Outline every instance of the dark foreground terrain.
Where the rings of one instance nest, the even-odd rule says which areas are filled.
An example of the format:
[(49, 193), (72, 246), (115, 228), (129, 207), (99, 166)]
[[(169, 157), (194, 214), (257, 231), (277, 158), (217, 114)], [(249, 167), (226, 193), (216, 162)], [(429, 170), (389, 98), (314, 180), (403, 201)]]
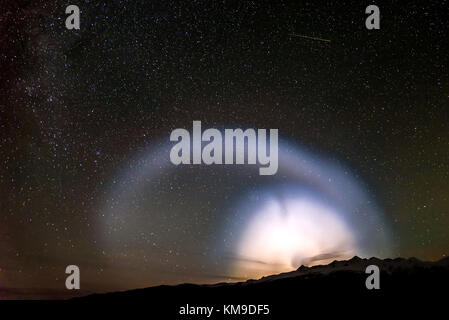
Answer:
[[(443, 310), (449, 302), (449, 257), (436, 262), (423, 262), (416, 259), (362, 259), (355, 257), (347, 261), (335, 261), (326, 266), (302, 267), (295, 271), (240, 283), (208, 285), (198, 285), (186, 284), (175, 286), (161, 286), (129, 291), (89, 296), (65, 302), (78, 310), (88, 309), (96, 312), (119, 313), (139, 312), (149, 319), (283, 319), (303, 318), (311, 312), (320, 318), (327, 316), (345, 316), (345, 318), (360, 318), (376, 314), (384, 317), (386, 311), (391, 316), (394, 312), (400, 315), (412, 315), (418, 311), (424, 311), (428, 314), (439, 309)], [(365, 285), (366, 278), (370, 275), (364, 272), (368, 265), (377, 265), (380, 270), (380, 290), (368, 290)], [(196, 312), (205, 311), (195, 307), (215, 307), (209, 318), (206, 314), (198, 315), (180, 315), (187, 306), (191, 310), (193, 306)], [(254, 305), (260, 309), (252, 315), (248, 315), (248, 305)], [(269, 314), (264, 314), (268, 310), (258, 305), (268, 306)]]
[[(50, 301), (24, 301), (1, 304), (3, 315), (7, 313), (6, 309), (11, 309), (13, 315), (29, 314), (33, 318), (39, 314), (42, 319), (80, 318), (93, 319), (244, 319), (260, 320), (268, 319), (339, 318), (349, 319), (382, 318), (418, 318), (419, 314), (425, 319), (437, 318), (431, 314), (446, 314), (449, 303), (449, 257), (435, 262), (423, 262), (413, 258), (407, 259), (362, 259), (355, 257), (347, 261), (335, 261), (327, 265), (310, 267), (300, 267), (296, 271), (238, 283), (224, 283), (212, 285), (200, 285), (186, 284), (175, 286), (160, 286), (128, 291), (103, 294), (96, 294), (68, 300)], [(365, 272), (368, 265), (377, 265), (380, 270), (380, 289), (367, 290), (365, 283), (368, 276)]]

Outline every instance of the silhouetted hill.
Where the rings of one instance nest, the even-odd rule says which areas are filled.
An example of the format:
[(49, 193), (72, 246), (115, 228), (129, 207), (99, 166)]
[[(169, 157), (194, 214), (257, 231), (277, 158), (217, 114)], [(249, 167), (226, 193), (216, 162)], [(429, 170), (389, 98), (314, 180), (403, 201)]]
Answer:
[[(444, 297), (449, 289), (449, 257), (436, 262), (424, 262), (415, 258), (405, 259), (401, 258), (380, 260), (376, 258), (364, 259), (355, 257), (346, 261), (335, 261), (330, 264), (310, 267), (302, 266), (295, 271), (264, 277), (258, 280), (249, 280), (245, 282), (208, 285), (185, 284), (174, 286), (160, 286), (122, 292), (92, 295), (86, 297), (74, 299), (75, 302), (111, 305), (130, 306), (133, 310), (141, 308), (149, 308), (153, 314), (158, 313), (164, 315), (164, 319), (197, 319), (197, 317), (179, 315), (181, 308), (187, 306), (212, 306), (216, 309), (211, 319), (232, 319), (233, 316), (222, 314), (225, 304), (242, 305), (269, 305), (270, 315), (255, 315), (252, 319), (283, 319), (283, 317), (300, 314), (306, 310), (316, 312), (321, 315), (332, 314), (336, 310), (343, 312), (356, 308), (367, 308), (372, 313), (387, 307), (398, 308), (401, 314), (408, 313), (430, 301), (435, 304)], [(377, 265), (380, 270), (380, 290), (368, 290), (365, 285), (366, 278), (370, 275), (364, 272), (369, 265)]]

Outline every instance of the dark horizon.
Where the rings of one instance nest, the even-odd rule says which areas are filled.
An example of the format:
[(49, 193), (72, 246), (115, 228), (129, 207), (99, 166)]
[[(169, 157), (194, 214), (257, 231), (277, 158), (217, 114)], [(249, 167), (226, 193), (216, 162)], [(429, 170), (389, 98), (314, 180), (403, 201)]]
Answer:
[[(86, 298), (99, 295), (133, 292), (137, 290), (157, 288), (160, 287), (180, 287), (188, 285), (211, 287), (231, 285), (242, 283), (251, 283), (265, 281), (268, 279), (274, 279), (284, 275), (297, 276), (299, 274), (313, 270), (325, 269), (340, 263), (340, 265), (347, 266), (343, 263), (354, 262), (360, 263), (360, 261), (368, 265), (374, 262), (383, 264), (392, 262), (405, 261), (410, 261), (414, 263), (422, 263), (426, 265), (441, 264), (449, 266), (449, 256), (433, 261), (423, 261), (413, 257), (406, 258), (402, 257), (380, 259), (375, 257), (362, 258), (355, 256), (347, 260), (335, 260), (327, 264), (320, 264), (309, 267), (302, 265), (295, 270), (281, 273), (268, 275), (258, 279), (235, 279), (235, 281), (221, 281), (206, 283), (185, 282), (169, 284), (148, 285), (139, 287), (129, 288), (120, 288), (98, 291), (79, 290), (73, 291), (68, 291), (63, 289), (49, 288), (0, 288), (0, 295), (9, 300), (66, 300), (76, 298)], [(360, 268), (359, 272), (364, 272), (364, 268)], [(298, 287), (299, 291), (302, 288)]]

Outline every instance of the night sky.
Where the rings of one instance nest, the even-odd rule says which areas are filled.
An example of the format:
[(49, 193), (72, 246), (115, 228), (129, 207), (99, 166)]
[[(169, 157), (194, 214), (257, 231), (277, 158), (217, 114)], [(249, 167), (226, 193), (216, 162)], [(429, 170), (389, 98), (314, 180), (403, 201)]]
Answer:
[[(313, 2), (246, 2), (239, 4), (226, 1), (177, 3), (142, 1), (9, 1), (0, 5), (0, 297), (62, 297), (65, 293), (65, 266), (72, 264), (80, 266), (82, 292), (98, 292), (184, 282), (204, 283), (240, 280), (285, 269), (266, 257), (256, 242), (268, 226), (257, 226), (273, 213), (256, 215), (268, 203), (307, 209), (319, 202), (337, 213), (342, 244), (333, 249), (325, 238), (320, 251), (286, 253), (291, 267), (353, 256), (412, 257), (436, 261), (449, 253), (449, 98), (447, 2), (427, 1), (421, 4), (377, 2), (381, 13), (381, 30), (367, 30), (365, 25), (367, 1), (337, 2), (323, 5)], [(210, 166), (175, 166), (169, 162), (170, 134), (176, 127), (191, 130), (193, 120), (200, 120), (204, 128), (278, 128), (280, 141), (278, 174), (269, 177), (259, 176), (257, 168), (248, 165)], [(81, 8), (81, 30), (65, 29), (65, 7), (73, 3)], [(317, 230), (326, 223), (310, 218)], [(304, 38), (295, 35), (323, 38), (330, 42)]]

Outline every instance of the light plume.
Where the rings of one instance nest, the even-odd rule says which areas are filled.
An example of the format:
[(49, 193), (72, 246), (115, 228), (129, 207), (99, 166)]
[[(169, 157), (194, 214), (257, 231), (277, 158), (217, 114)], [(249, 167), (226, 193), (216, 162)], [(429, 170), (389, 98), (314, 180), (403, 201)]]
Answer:
[(314, 264), (334, 258), (336, 254), (326, 257), (327, 252), (338, 252), (338, 257), (347, 258), (355, 254), (357, 250), (355, 242), (351, 231), (340, 218), (339, 213), (334, 209), (307, 198), (293, 198), (284, 200), (269, 200), (261, 211), (256, 213), (243, 233), (238, 249), (239, 255), (264, 262), (265, 264), (254, 264), (251, 260), (237, 261), (234, 266), (234, 271), (236, 275), (243, 272), (248, 278), (258, 278), (268, 274), (294, 270), (303, 264)]

